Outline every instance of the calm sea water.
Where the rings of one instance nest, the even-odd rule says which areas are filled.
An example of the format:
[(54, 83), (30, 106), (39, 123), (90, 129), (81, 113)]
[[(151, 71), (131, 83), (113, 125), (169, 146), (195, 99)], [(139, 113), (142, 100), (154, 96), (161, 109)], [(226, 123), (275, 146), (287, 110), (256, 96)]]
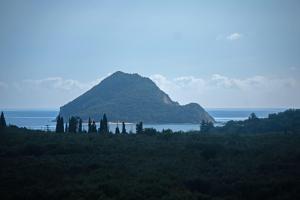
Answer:
[[(54, 121), (59, 111), (49, 110), (5, 110), (4, 113), (8, 124), (12, 124), (21, 127), (25, 127), (31, 129), (35, 129), (46, 130), (47, 128), (51, 130), (55, 130), (55, 123)], [(262, 118), (268, 117), (268, 115), (272, 113), (276, 113), (286, 110), (282, 108), (269, 108), (267, 109), (207, 109), (211, 116), (215, 118), (216, 122), (215, 126), (221, 126), (225, 123), (230, 120), (242, 120), (247, 119), (249, 115), (253, 112), (259, 117)], [(144, 124), (144, 128), (154, 128), (160, 131), (163, 129), (170, 129), (174, 131), (181, 131), (198, 130), (200, 129), (199, 124)], [(126, 126), (127, 131), (135, 132), (135, 124), (127, 123)], [(110, 130), (114, 131), (118, 123), (109, 123)], [(88, 125), (84, 123), (82, 127), (86, 130)], [(120, 128), (122, 124), (118, 124)], [(99, 126), (99, 123), (96, 124)]]

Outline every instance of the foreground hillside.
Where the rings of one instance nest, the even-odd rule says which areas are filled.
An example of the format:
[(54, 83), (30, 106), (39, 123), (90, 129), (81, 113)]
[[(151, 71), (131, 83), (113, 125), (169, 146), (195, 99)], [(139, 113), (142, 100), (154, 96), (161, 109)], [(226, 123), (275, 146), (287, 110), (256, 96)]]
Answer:
[(7, 133), (0, 133), (0, 199), (13, 199), (121, 199), (247, 199), (300, 199), (300, 135), (293, 134), (289, 135), (279, 134), (257, 135), (210, 135), (190, 134), (133, 135), (60, 134), (36, 132), (14, 128), (7, 128)]

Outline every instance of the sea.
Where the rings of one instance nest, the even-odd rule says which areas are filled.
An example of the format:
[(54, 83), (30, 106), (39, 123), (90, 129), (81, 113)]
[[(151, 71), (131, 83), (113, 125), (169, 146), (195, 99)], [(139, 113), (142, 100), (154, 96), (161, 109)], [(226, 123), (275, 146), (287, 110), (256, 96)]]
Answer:
[[(6, 120), (7, 124), (15, 125), (19, 127), (25, 127), (29, 129), (54, 131), (56, 123), (55, 120), (58, 115), (59, 111), (57, 110), (28, 110), (8, 109), (4, 109), (4, 113)], [(287, 109), (285, 108), (259, 108), (255, 109), (239, 108), (210, 108), (206, 111), (216, 120), (215, 126), (223, 126), (227, 122), (231, 120), (237, 121), (247, 119), (251, 113), (255, 113), (259, 118), (266, 118), (269, 114), (281, 112)], [(200, 124), (194, 124), (186, 123), (182, 124), (170, 123), (168, 124), (144, 124), (144, 128), (154, 128), (157, 130), (161, 131), (164, 129), (170, 129), (173, 131), (195, 131), (200, 130)], [(135, 123), (126, 123), (126, 131), (135, 133)], [(109, 122), (109, 128), (113, 133), (115, 129), (118, 125), (121, 129), (121, 123), (115, 122)], [(87, 123), (83, 123), (83, 129), (87, 131)], [(99, 122), (97, 122), (97, 126), (99, 127)]]

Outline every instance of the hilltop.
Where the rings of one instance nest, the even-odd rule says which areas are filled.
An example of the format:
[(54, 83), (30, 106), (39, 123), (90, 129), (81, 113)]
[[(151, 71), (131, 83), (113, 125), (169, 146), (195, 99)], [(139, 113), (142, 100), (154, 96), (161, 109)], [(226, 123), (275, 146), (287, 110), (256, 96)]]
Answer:
[(60, 108), (60, 115), (67, 119), (71, 116), (78, 116), (85, 120), (86, 120), (90, 117), (96, 120), (101, 118), (104, 112), (106, 113), (111, 121), (118, 121), (135, 122), (142, 121), (146, 123), (199, 123), (203, 120), (213, 122), (214, 120), (199, 104), (193, 103), (182, 105), (174, 101), (164, 92), (149, 78), (140, 76), (139, 74), (130, 74), (119, 71), (111, 75), (89, 90), (77, 98), (70, 102)]

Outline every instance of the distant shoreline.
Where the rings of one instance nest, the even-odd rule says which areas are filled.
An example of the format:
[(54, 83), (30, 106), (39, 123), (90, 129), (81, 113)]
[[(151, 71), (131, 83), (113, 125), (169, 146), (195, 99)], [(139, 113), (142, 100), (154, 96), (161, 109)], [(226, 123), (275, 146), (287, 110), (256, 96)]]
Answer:
[[(203, 107), (208, 111), (212, 111), (216, 110), (225, 111), (229, 110), (233, 111), (250, 110), (284, 110), (292, 108), (293, 109), (300, 109), (300, 106), (299, 108), (297, 107), (231, 107), (206, 107), (208, 108)], [(59, 112), (61, 110), (58, 108), (0, 108), (1, 111), (55, 111)]]

